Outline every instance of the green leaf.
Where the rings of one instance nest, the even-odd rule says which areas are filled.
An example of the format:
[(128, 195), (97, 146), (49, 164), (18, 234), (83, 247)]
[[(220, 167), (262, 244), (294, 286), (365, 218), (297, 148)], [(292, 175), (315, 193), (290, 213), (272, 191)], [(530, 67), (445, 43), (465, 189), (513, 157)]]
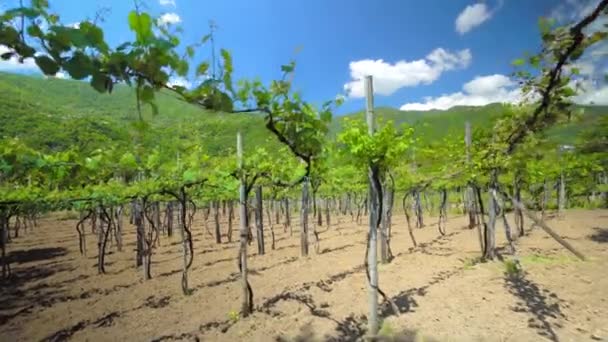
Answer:
[(33, 24), (27, 28), (27, 32), (30, 36), (35, 37), (41, 37), (43, 36), (43, 32), (42, 31), (38, 25)]
[(549, 33), (550, 33), (552, 22), (551, 20), (547, 18), (541, 17), (538, 22), (539, 29), (541, 33), (543, 36)]
[(85, 167), (91, 170), (96, 170), (99, 166), (99, 159), (97, 158), (88, 158), (88, 156), (85, 160)]
[(32, 8), (25, 7), (21, 7), (16, 9), (7, 11), (8, 12), (13, 12), (13, 11), (20, 16), (22, 15), (28, 19), (34, 19), (36, 18), (40, 15), (40, 11), (36, 9)]
[(209, 63), (207, 62), (202, 62), (197, 68), (196, 75), (199, 76), (206, 75), (207, 72), (209, 68)]
[(185, 171), (184, 172), (182, 176), (183, 181), (188, 182), (192, 182), (196, 181), (198, 173), (198, 171), (193, 169), (189, 169)]
[(345, 97), (343, 96), (340, 96), (336, 97), (335, 101), (335, 105), (337, 106), (341, 106), (344, 102), (345, 101)]
[(591, 36), (587, 38), (587, 44), (590, 45), (594, 44), (599, 41), (606, 39), (607, 35), (608, 37), (608, 32), (599, 31), (595, 31)]
[(14, 53), (12, 52), (8, 52), (1, 54), (0, 57), (2, 60), (7, 60), (13, 57)]
[(224, 70), (225, 68), (225, 73), (232, 73), (233, 69), (232, 59), (231, 55), (229, 51), (225, 49), (221, 49), (220, 52), (221, 56), (223, 60)]
[(129, 47), (131, 47), (132, 43), (130, 42), (126, 42), (120, 45), (115, 49), (118, 51), (123, 51)]
[(124, 169), (130, 169), (132, 170), (137, 168), (137, 162), (135, 157), (132, 153), (128, 152), (123, 155), (122, 156), (119, 161), (119, 165)]
[(290, 73), (294, 71), (295, 67), (295, 63), (293, 62), (289, 63), (291, 64), (286, 65), (282, 65), (281, 67), (281, 71), (285, 73)]
[(43, 9), (48, 8), (49, 5), (48, 0), (32, 0), (32, 5), (34, 8)]
[(158, 49), (163, 50), (171, 50), (175, 45), (170, 41), (165, 39), (157, 38), (151, 38), (150, 40)]
[(54, 60), (47, 56), (35, 56), (35, 61), (37, 65), (42, 71), (45, 75), (54, 75), (58, 72), (60, 68), (59, 66)]
[(224, 72), (223, 77), (224, 86), (228, 91), (233, 92), (232, 78), (233, 66), (232, 62), (232, 58), (230, 54), (227, 50), (221, 48), (220, 53), (223, 59)]
[(522, 58), (518, 59), (517, 59), (512, 62), (512, 65), (517, 67), (522, 66), (525, 64), (525, 60)]
[(201, 40), (201, 44), (205, 44), (211, 37), (212, 35), (210, 34), (208, 34), (204, 36), (203, 37)]
[(52, 40), (68, 47), (73, 46), (79, 48), (83, 48), (89, 46), (87, 38), (83, 31), (79, 29), (70, 27), (58, 26), (53, 26), (48, 30), (56, 34), (55, 35)]
[(98, 72), (94, 72), (91, 79), (90, 83), (92, 87), (96, 90), (101, 93), (105, 93), (107, 89), (109, 77), (106, 75), (102, 73)]
[(184, 60), (180, 60), (177, 65), (176, 71), (179, 76), (186, 76), (188, 72), (189, 66), (188, 62)]
[(569, 87), (564, 87), (562, 90), (564, 96), (567, 97), (573, 96), (576, 95), (576, 91), (573, 88)]
[(69, 74), (72, 78), (77, 80), (81, 80), (89, 76), (93, 73), (93, 64), (88, 56), (81, 52), (77, 51), (72, 57), (64, 63), (64, 68)]
[(150, 16), (146, 13), (139, 13), (136, 11), (130, 11), (128, 18), (129, 26), (132, 31), (136, 33), (137, 39), (140, 42), (142, 42), (149, 38), (152, 34), (152, 29), (151, 31), (152, 24), (152, 20)]
[(581, 56), (584, 52), (585, 51), (584, 47), (580, 46), (572, 52), (570, 59), (572, 61), (576, 60), (581, 57)]
[(531, 56), (529, 59), (530, 65), (534, 67), (534, 68), (538, 68), (540, 64), (540, 57), (538, 56)]
[(104, 35), (102, 29), (90, 22), (85, 21), (81, 23), (80, 22), (80, 26), (79, 30), (82, 31), (85, 36), (87, 41), (90, 45), (99, 49), (103, 51), (107, 49), (107, 45), (104, 40)]
[(189, 57), (192, 58), (194, 57), (195, 51), (193, 47), (192, 46), (188, 46), (186, 49), (186, 52)]
[(321, 120), (325, 122), (331, 122), (332, 118), (332, 114), (331, 111), (325, 111), (321, 112)]

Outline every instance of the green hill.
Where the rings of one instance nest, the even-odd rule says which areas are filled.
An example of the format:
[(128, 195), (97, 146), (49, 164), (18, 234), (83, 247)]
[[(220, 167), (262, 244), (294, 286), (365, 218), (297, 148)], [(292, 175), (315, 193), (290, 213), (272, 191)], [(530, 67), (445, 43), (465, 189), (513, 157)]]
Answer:
[[(392, 121), (397, 125), (405, 123), (416, 126), (416, 133), (423, 141), (430, 142), (438, 140), (451, 135), (464, 136), (465, 121), (469, 121), (474, 129), (478, 128), (485, 129), (491, 127), (492, 122), (503, 113), (503, 106), (497, 103), (479, 107), (465, 106), (458, 106), (445, 110), (417, 111), (404, 111), (388, 107), (379, 107), (375, 109), (376, 116), (385, 121)], [(582, 113), (579, 117), (573, 118), (570, 123), (558, 125), (551, 128), (547, 133), (550, 140), (557, 143), (568, 144), (574, 143), (579, 133), (592, 127), (601, 115), (608, 115), (608, 106), (580, 106), (576, 109), (582, 109)], [(345, 119), (364, 119), (364, 110), (338, 118), (332, 124), (332, 133), (335, 134), (341, 130)]]
[[(126, 86), (117, 86), (112, 94), (99, 94), (86, 83), (77, 81), (0, 73), (0, 137), (18, 137), (33, 147), (48, 150), (61, 150), (69, 146), (77, 145), (92, 149), (102, 147), (109, 141), (130, 142), (129, 126), (137, 121), (136, 103), (133, 89)], [(268, 146), (277, 146), (278, 142), (265, 129), (260, 114), (227, 114), (207, 112), (198, 107), (182, 102), (168, 93), (160, 93), (157, 99), (159, 114), (154, 116), (147, 106), (141, 112), (150, 126), (145, 143), (150, 146), (170, 146), (179, 140), (201, 142), (212, 155), (221, 155), (234, 148), (236, 131), (243, 132), (247, 150), (261, 145)], [(432, 142), (449, 135), (462, 136), (465, 121), (470, 121), (475, 128), (489, 128), (492, 120), (501, 114), (503, 108), (499, 103), (481, 107), (454, 107), (448, 110), (416, 111), (406, 111), (385, 107), (376, 108), (377, 115), (384, 120), (391, 120), (397, 124), (406, 123), (417, 126), (416, 132), (423, 141)], [(608, 107), (584, 107), (584, 113), (578, 121), (551, 129), (550, 136), (555, 142), (572, 143), (580, 131), (592, 126), (599, 116), (608, 114)], [(363, 111), (335, 118), (330, 129), (334, 137), (340, 130), (345, 118), (363, 118)]]
[[(108, 140), (129, 140), (128, 126), (138, 120), (134, 90), (126, 86), (117, 86), (112, 94), (100, 94), (84, 82), (0, 73), (0, 136), (18, 137), (32, 146), (53, 150), (60, 150), (73, 144), (88, 144), (98, 146)], [(267, 143), (268, 135), (263, 125), (261, 116), (254, 114), (222, 114), (203, 111), (201, 108), (185, 103), (166, 93), (160, 93), (157, 98), (159, 114), (154, 116), (148, 106), (142, 107), (142, 114), (151, 127), (150, 144), (158, 143), (157, 139), (162, 136), (171, 139), (200, 139), (212, 154), (221, 154), (228, 148), (234, 148), (237, 130), (241, 129), (248, 147)], [(154, 137), (155, 130), (162, 130), (162, 134)], [(171, 138), (170, 131), (175, 133)]]

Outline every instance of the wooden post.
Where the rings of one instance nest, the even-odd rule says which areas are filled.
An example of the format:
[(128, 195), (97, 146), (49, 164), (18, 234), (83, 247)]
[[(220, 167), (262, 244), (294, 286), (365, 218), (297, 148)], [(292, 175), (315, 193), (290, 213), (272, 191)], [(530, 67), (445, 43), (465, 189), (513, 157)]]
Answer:
[(186, 295), (190, 294), (188, 283), (188, 269), (189, 267), (188, 254), (193, 252), (189, 246), (189, 240), (186, 234), (186, 212), (184, 207), (187, 200), (187, 195), (183, 187), (179, 191), (178, 219), (180, 230), (180, 237), (181, 237), (183, 269), (182, 270), (182, 279), (181, 283), (183, 294)]
[(302, 185), (302, 193), (300, 217), (301, 225), (300, 238), (301, 236), (301, 256), (308, 256), (308, 217), (309, 193), (308, 189), (309, 183), (309, 179), (310, 178), (306, 177)]
[[(247, 246), (248, 234), (247, 219), (246, 196), (246, 187), (245, 180), (241, 175), (240, 184), (239, 208), (240, 224), (240, 245), (239, 262), (242, 281), (242, 292), (243, 297), (242, 310), (243, 317), (249, 315), (252, 303), (250, 303), (249, 292), (247, 277)], [(237, 132), (237, 160), (239, 171), (243, 166), (243, 149), (241, 132)]]
[(497, 219), (496, 215), (497, 207), (497, 203), (493, 195), (496, 190), (496, 180), (497, 182), (496, 170), (492, 170), (492, 174), (489, 188), (488, 223), (485, 230), (485, 248), (484, 259), (489, 260), (493, 260), (495, 256), (495, 228)]
[[(97, 244), (98, 246), (98, 263), (97, 265), (98, 273), (101, 274), (105, 273), (104, 264), (103, 242), (104, 238), (104, 221), (101, 217), (101, 213), (100, 209), (96, 208), (95, 213), (99, 219), (99, 224), (97, 228), (98, 240)], [(143, 256), (143, 250), (142, 253)]]
[(565, 180), (563, 170), (560, 170), (559, 189), (559, 194), (558, 199), (559, 203), (558, 208), (558, 215), (562, 216), (564, 214), (566, 198)]
[[(143, 255), (144, 243), (143, 244), (144, 233), (140, 230), (142, 229), (141, 225), (136, 222), (136, 216), (140, 209), (139, 209), (138, 205), (139, 205), (137, 200), (133, 200), (131, 208), (131, 224), (135, 225), (136, 229), (136, 267), (142, 266), (143, 262)], [(93, 215), (94, 220), (98, 219), (97, 211), (95, 211), (95, 215)]]
[(265, 255), (264, 241), (263, 218), (263, 204), (262, 191), (262, 187), (258, 185), (255, 189), (255, 204), (256, 202), (255, 209), (255, 220), (257, 241), (258, 247), (258, 255)]
[(378, 214), (382, 215), (380, 231), (379, 238), (380, 236), (380, 251), (381, 263), (386, 263), (390, 262), (391, 255), (390, 254), (390, 249), (389, 245), (391, 224), (393, 190), (390, 185), (386, 184), (383, 189), (383, 201), (382, 212)]
[(285, 200), (285, 223), (284, 223), (286, 228), (284, 229), (286, 233), (286, 229), (288, 226), (289, 230), (290, 237), (293, 236), (293, 230), (291, 222), (290, 210), (290, 200), (291, 199), (287, 198)]
[(221, 230), (219, 217), (220, 215), (220, 202), (218, 201), (214, 201), (213, 200), (212, 205), (214, 208), (214, 213), (215, 233), (216, 243), (220, 245), (222, 241), (221, 236)]
[(329, 230), (331, 224), (330, 217), (330, 200), (328, 197), (325, 201), (326, 213), (326, 225)]
[(0, 262), (2, 265), (2, 279), (7, 279), (10, 275), (10, 262), (7, 255), (6, 250), (7, 243), (8, 237), (9, 222), (8, 209), (4, 208), (0, 208), (0, 247), (1, 253), (0, 258)]
[[(475, 208), (476, 208), (475, 201), (475, 197), (474, 190), (469, 184), (466, 188), (465, 195), (465, 205), (469, 218), (469, 228), (477, 227)], [(466, 161), (467, 165), (470, 165), (471, 159), (471, 150), (470, 152), (472, 142), (471, 125), (468, 120), (465, 124), (465, 135), (466, 157)]]
[(228, 203), (228, 230), (227, 234), (228, 242), (232, 242), (232, 224), (234, 213), (233, 202), (231, 199)]
[(511, 198), (514, 206), (518, 208), (531, 220), (540, 227), (548, 234), (560, 244), (567, 249), (581, 260), (583, 261), (586, 260), (585, 256), (574, 248), (573, 246), (563, 239), (556, 233), (546, 224), (542, 218), (537, 218), (532, 212), (528, 211), (522, 202), (518, 201), (513, 198)]
[[(372, 182), (372, 178), (374, 170), (370, 168), (369, 173), (370, 180), (369, 185), (369, 224), (368, 259), (367, 260), (369, 272), (368, 297), (369, 303), (368, 333), (371, 338), (376, 337), (378, 330), (378, 294), (377, 290), (378, 286), (377, 255), (377, 219), (379, 214), (378, 209), (380, 199)], [(366, 76), (364, 82), (366, 98), (366, 119), (368, 127), (368, 133), (373, 136), (375, 132), (374, 108), (373, 95), (373, 80), (372, 76)]]

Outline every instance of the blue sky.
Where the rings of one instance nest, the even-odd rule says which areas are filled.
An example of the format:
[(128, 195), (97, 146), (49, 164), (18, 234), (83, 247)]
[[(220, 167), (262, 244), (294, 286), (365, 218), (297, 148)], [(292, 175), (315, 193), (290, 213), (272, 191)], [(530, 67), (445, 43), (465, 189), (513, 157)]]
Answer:
[[(415, 110), (444, 109), (454, 105), (480, 105), (498, 101), (513, 102), (517, 97), (517, 85), (509, 76), (513, 70), (509, 63), (525, 53), (538, 51), (540, 44), (537, 22), (540, 15), (575, 19), (598, 0), (505, 0), (483, 1), (461, 0), (386, 0), (380, 1), (314, 0), (300, 1), (282, 0), (145, 0), (145, 7), (152, 14), (165, 17), (183, 28), (183, 41), (187, 43), (198, 40), (209, 31), (208, 22), (213, 19), (219, 27), (216, 33), (217, 46), (226, 48), (233, 54), (236, 78), (260, 77), (265, 81), (280, 77), (280, 66), (295, 58), (297, 63), (294, 85), (308, 101), (319, 103), (350, 90), (350, 94), (338, 113), (349, 113), (364, 107), (359, 76), (366, 74), (374, 75), (376, 90), (376, 105)], [(111, 9), (102, 25), (110, 42), (114, 44), (134, 38), (127, 25), (127, 15), (134, 3), (124, 0), (50, 0), (52, 10), (60, 14), (62, 23), (70, 23), (93, 17), (99, 8), (106, 7)], [(211, 54), (208, 46), (198, 54), (206, 58)], [(11, 67), (0, 64), (0, 71)]]

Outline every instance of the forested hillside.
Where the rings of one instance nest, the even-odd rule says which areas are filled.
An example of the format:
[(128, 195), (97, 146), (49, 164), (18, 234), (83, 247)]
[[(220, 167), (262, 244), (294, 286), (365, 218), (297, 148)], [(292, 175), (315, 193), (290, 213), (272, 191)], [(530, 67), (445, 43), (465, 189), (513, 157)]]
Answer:
[[(108, 141), (129, 141), (128, 129), (137, 119), (136, 99), (132, 89), (125, 86), (118, 86), (111, 95), (98, 93), (86, 83), (77, 81), (0, 73), (0, 136), (11, 137), (17, 136), (32, 147), (50, 150), (62, 150), (71, 145), (78, 144), (85, 148), (96, 149)], [(241, 128), (249, 147), (275, 144), (274, 138), (269, 139), (260, 115), (252, 114), (221, 114), (210, 112), (183, 102), (168, 94), (160, 93), (157, 100), (160, 112), (154, 116), (149, 107), (143, 106), (142, 111), (147, 123), (151, 125), (148, 144), (154, 146), (162, 144), (158, 139), (195, 139), (207, 147), (209, 154), (220, 154), (233, 147), (237, 130)], [(492, 104), (481, 107), (455, 107), (448, 110), (416, 111), (402, 111), (388, 107), (380, 107), (375, 110), (380, 120), (390, 120), (398, 125), (405, 123), (416, 126), (416, 131), (423, 143), (431, 143), (450, 135), (462, 135), (465, 121), (470, 121), (475, 128), (489, 128), (492, 121), (502, 114), (502, 104)], [(581, 116), (573, 118), (572, 124), (553, 127), (548, 133), (555, 141), (562, 143), (574, 143), (579, 133), (593, 125), (601, 115), (608, 114), (608, 107), (580, 107)], [(362, 111), (334, 118), (331, 129), (334, 136), (341, 130), (344, 118), (364, 118)]]
[[(474, 128), (488, 129), (496, 118), (500, 117), (504, 110), (502, 104), (490, 104), (482, 107), (471, 107), (459, 106), (453, 107), (448, 110), (414, 111), (403, 111), (388, 107), (379, 107), (374, 110), (382, 120), (390, 120), (398, 125), (405, 123), (416, 126), (416, 130), (422, 140), (429, 143), (443, 138), (449, 135), (462, 135), (465, 122), (469, 120)], [(580, 132), (587, 130), (595, 124), (601, 116), (608, 115), (608, 106), (580, 106), (575, 110), (576, 114), (568, 124), (557, 125), (548, 130), (547, 134), (551, 142), (566, 144), (574, 144)], [(333, 122), (333, 132), (339, 132), (344, 119), (351, 118), (364, 119), (364, 110), (339, 118)]]
[[(124, 141), (129, 140), (129, 126), (135, 124), (138, 120), (135, 95), (132, 88), (118, 85), (111, 95), (98, 93), (86, 82), (0, 73), (0, 136), (11, 137), (17, 136), (31, 146), (52, 150), (62, 150), (66, 147), (75, 144), (84, 144), (93, 148), (101, 147), (107, 140)], [(196, 139), (197, 143), (202, 141), (210, 154), (220, 154), (228, 148), (233, 148), (237, 129), (241, 129), (246, 139), (253, 145), (265, 144), (267, 135), (264, 129), (261, 116), (254, 114), (236, 114), (226, 115), (204, 111), (199, 108), (178, 100), (170, 95), (160, 92), (157, 99), (159, 110), (158, 115), (153, 115), (149, 106), (142, 106), (142, 114), (147, 124), (151, 125), (147, 135), (147, 145), (164, 145), (158, 139), (181, 140)]]

